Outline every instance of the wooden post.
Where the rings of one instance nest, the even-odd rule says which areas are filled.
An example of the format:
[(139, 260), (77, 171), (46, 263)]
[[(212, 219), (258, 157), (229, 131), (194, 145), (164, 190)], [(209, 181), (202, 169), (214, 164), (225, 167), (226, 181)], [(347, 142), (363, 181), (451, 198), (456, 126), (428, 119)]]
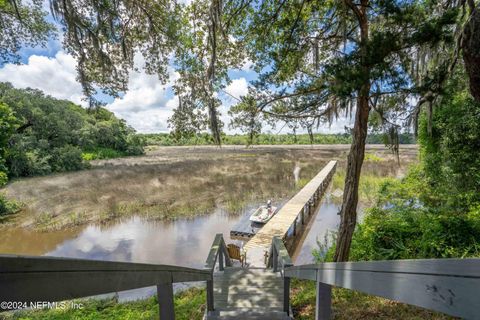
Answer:
[(297, 217), (296, 217), (294, 221), (293, 228), (293, 236), (296, 236), (296, 231)]
[(207, 312), (212, 311), (214, 311), (214, 299), (213, 284), (213, 280), (207, 280), (207, 288), (206, 286), (207, 294)]
[(224, 270), (224, 254), (223, 249), (221, 246), (218, 251), (219, 266), (219, 270), (222, 271)]
[(290, 299), (290, 278), (286, 277), (284, 277), (284, 294), (283, 301), (284, 299), (283, 307), (283, 311), (286, 312), (287, 315), (289, 315), (290, 307), (289, 301)]
[(157, 285), (157, 294), (159, 306), (159, 312), (160, 320), (175, 320), (174, 306), (173, 289), (172, 283), (163, 284)]
[(305, 211), (304, 208), (301, 210), (301, 220), (303, 226), (305, 222), (304, 211)]
[(331, 320), (331, 294), (332, 286), (319, 282), (317, 282), (316, 297), (316, 315), (315, 320)]
[(278, 252), (276, 247), (274, 246), (276, 245), (272, 245), (272, 255), (273, 271), (276, 272), (278, 271)]

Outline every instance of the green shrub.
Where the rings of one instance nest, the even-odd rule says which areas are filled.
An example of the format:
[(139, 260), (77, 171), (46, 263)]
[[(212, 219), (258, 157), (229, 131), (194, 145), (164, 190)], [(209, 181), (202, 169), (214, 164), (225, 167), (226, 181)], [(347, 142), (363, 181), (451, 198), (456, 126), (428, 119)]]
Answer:
[(107, 148), (97, 147), (83, 152), (82, 155), (83, 160), (87, 161), (103, 159), (108, 159), (122, 157), (128, 155), (124, 152), (123, 152), (109, 148)]
[(72, 171), (79, 170), (84, 168), (81, 149), (79, 147), (68, 145), (52, 150), (53, 156), (52, 163), (53, 171), (57, 172), (66, 171)]
[(9, 200), (7, 198), (3, 193), (0, 193), (0, 216), (9, 214), (14, 213), (20, 209), (21, 208), (21, 204), (15, 201)]
[(358, 227), (353, 238), (350, 256), (350, 260), (381, 260), (402, 259), (467, 257), (478, 256), (480, 252), (480, 218), (472, 214), (466, 214), (430, 213), (422, 210), (406, 209), (384, 210), (377, 208), (373, 208), (367, 214), (364, 221)]
[(0, 172), (0, 187), (2, 187), (7, 184), (8, 180), (8, 177), (6, 173), (1, 171)]

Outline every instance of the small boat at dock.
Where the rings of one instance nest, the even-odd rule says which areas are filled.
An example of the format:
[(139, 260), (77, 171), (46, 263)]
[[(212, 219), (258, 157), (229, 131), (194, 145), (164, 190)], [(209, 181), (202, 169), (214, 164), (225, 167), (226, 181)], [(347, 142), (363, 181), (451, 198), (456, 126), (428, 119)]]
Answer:
[(270, 201), (265, 205), (261, 206), (251, 215), (249, 220), (253, 222), (263, 224), (269, 221), (276, 213), (278, 209), (277, 207), (272, 206)]

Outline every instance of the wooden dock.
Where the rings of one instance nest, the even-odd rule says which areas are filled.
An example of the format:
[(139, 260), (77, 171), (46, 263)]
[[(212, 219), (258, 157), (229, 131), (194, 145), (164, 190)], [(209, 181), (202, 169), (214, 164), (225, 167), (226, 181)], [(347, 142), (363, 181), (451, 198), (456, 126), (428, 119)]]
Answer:
[(251, 266), (260, 267), (264, 267), (264, 252), (269, 250), (274, 236), (284, 240), (288, 232), (291, 227), (295, 228), (298, 218), (302, 219), (304, 214), (313, 206), (319, 202), (335, 171), (337, 162), (335, 161), (330, 161), (313, 179), (282, 207), (276, 215), (248, 241), (244, 247), (247, 251), (247, 260)]
[(263, 226), (263, 225), (253, 223), (249, 220), (250, 216), (251, 215), (244, 215), (236, 225), (231, 229), (230, 234), (230, 238), (233, 239), (238, 240), (247, 241), (255, 235)]

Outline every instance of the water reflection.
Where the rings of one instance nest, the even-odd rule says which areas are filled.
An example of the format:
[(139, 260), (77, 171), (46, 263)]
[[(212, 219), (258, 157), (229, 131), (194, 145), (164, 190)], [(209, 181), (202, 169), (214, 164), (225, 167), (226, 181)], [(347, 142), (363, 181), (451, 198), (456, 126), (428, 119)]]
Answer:
[(337, 214), (342, 206), (334, 202), (329, 192), (324, 198), (304, 233), (301, 234), (305, 237), (297, 249), (293, 257), (295, 265), (303, 264), (314, 263), (314, 258), (311, 252), (315, 249), (318, 249), (317, 241), (323, 244), (325, 236), (329, 234), (329, 232), (337, 230), (340, 222), (340, 216)]

